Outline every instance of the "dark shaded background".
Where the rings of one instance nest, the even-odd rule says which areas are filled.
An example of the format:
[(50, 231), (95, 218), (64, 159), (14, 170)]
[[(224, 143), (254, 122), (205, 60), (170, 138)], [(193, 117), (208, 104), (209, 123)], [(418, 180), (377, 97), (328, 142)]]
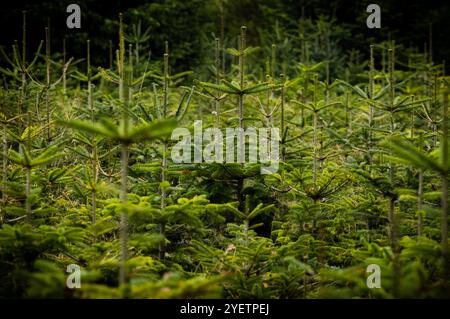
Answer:
[[(141, 19), (144, 27), (150, 26), (152, 31), (148, 46), (154, 56), (161, 56), (164, 49), (164, 40), (170, 40), (172, 62), (175, 68), (179, 67), (185, 70), (202, 65), (205, 48), (205, 35), (219, 34), (219, 8), (220, 0), (159, 0), (155, 1), (135, 0), (120, 1), (92, 0), (77, 1), (71, 0), (34, 2), (26, 0), (15, 0), (1, 5), (0, 20), (1, 33), (0, 44), (6, 46), (12, 44), (15, 39), (21, 39), (21, 10), (28, 10), (28, 38), (30, 51), (36, 48), (40, 40), (44, 38), (44, 28), (50, 20), (53, 52), (62, 51), (62, 38), (66, 36), (68, 53), (72, 56), (81, 57), (85, 55), (85, 41), (90, 37), (93, 50), (94, 64), (106, 66), (110, 39), (117, 47), (117, 17), (119, 12), (123, 12), (127, 23), (136, 22)], [(323, 14), (336, 17), (339, 23), (351, 30), (351, 36), (340, 43), (345, 48), (358, 48), (365, 52), (369, 42), (386, 40), (390, 31), (393, 39), (408, 46), (416, 46), (422, 50), (425, 42), (428, 42), (429, 24), (433, 22), (433, 57), (436, 62), (440, 62), (450, 55), (450, 1), (434, 1), (404, 0), (391, 1), (311, 0), (266, 0), (258, 1), (240, 0), (227, 0), (225, 4), (225, 35), (230, 38), (238, 34), (240, 25), (244, 24), (248, 26), (250, 44), (258, 42), (258, 31), (272, 26), (277, 20), (287, 28), (294, 28), (303, 11), (305, 16), (313, 18)], [(366, 27), (366, 8), (369, 3), (378, 3), (382, 10), (382, 30), (371, 30)], [(80, 4), (82, 11), (82, 30), (70, 30), (65, 26), (67, 15), (66, 6), (71, 3)]]

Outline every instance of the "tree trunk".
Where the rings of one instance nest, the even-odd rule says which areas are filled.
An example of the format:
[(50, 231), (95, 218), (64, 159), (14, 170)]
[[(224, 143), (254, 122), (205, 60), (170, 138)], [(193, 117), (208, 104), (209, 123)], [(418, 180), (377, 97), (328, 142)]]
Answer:
[(128, 165), (128, 146), (122, 143), (121, 148), (121, 161), (122, 165), (121, 180), (121, 192), (120, 196), (121, 204), (125, 207), (122, 207), (121, 217), (120, 222), (120, 239), (121, 245), (120, 268), (119, 284), (127, 284), (126, 270), (125, 264), (127, 259), (128, 223), (128, 217), (127, 212), (125, 206), (127, 203), (127, 187)]
[(421, 169), (419, 172), (419, 177), (418, 196), (418, 236), (422, 236), (423, 232), (423, 219), (422, 215), (423, 195), (423, 172)]
[(444, 92), (443, 104), (442, 135), (442, 164), (444, 168), (444, 171), (441, 177), (442, 189), (442, 196), (441, 200), (442, 206), (441, 229), (442, 254), (443, 256), (443, 267), (445, 284), (447, 285), (450, 277), (450, 261), (448, 239), (448, 210), (449, 212), (448, 197), (449, 194), (448, 189), (448, 179), (449, 175), (448, 172), (449, 160), (448, 129), (448, 89), (449, 88), (445, 87)]

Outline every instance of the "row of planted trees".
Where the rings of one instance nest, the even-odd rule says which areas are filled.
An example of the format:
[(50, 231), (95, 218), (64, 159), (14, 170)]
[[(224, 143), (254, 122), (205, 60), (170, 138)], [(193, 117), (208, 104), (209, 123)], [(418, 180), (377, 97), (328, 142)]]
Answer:
[[(300, 62), (282, 60), (277, 42), (270, 46), (265, 62), (254, 57), (260, 48), (247, 46), (246, 28), (242, 26), (236, 48), (224, 48), (223, 37), (214, 39), (209, 74), (191, 72), (171, 73), (169, 41), (161, 62), (141, 58), (140, 35), (125, 36), (125, 26), (119, 17), (119, 43), (114, 65), (107, 69), (92, 67), (89, 40), (86, 44), (86, 57), (80, 60), (67, 59), (65, 42), (62, 56), (50, 54), (50, 30), (46, 29), (45, 54), (38, 52), (30, 63), (27, 58), (25, 14), (21, 47), (16, 42), (11, 50), (1, 49), (5, 64), (1, 89), (3, 153), (1, 222), (0, 240), (2, 296), (130, 297), (261, 297), (270, 298), (331, 297), (448, 297), (448, 87), (443, 65), (435, 65), (430, 55), (404, 49), (393, 41), (370, 46), (368, 62), (349, 62), (346, 74), (329, 75), (337, 60), (311, 61), (309, 44), (301, 43)], [(200, 118), (204, 126), (220, 128), (279, 127), (280, 165), (276, 174), (260, 175), (262, 163), (249, 163), (243, 158), (235, 158), (235, 163), (173, 163), (170, 156), (174, 143), (169, 136), (177, 125), (190, 128)], [(83, 268), (82, 289), (74, 291), (65, 288), (64, 267), (74, 262)], [(374, 263), (382, 267), (382, 288), (371, 290), (366, 285), (365, 267)], [(294, 64), (295, 74), (276, 74), (276, 70), (287, 70), (286, 63)], [(231, 65), (224, 63), (224, 56), (236, 62)], [(245, 139), (235, 145), (243, 149)], [(197, 77), (210, 81), (191, 81)]]

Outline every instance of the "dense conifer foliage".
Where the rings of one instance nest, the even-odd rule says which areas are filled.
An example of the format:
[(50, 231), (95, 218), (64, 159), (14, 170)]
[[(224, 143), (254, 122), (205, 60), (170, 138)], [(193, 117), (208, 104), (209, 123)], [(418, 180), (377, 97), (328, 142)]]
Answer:
[[(36, 41), (31, 12), (20, 12), (13, 29), (22, 30), (16, 41), (0, 43), (0, 131), (2, 137), (0, 219), (0, 298), (450, 298), (450, 262), (448, 235), (449, 142), (448, 138), (449, 78), (442, 58), (446, 50), (432, 25), (425, 25), (425, 38), (406, 39), (399, 30), (367, 31), (364, 5), (352, 24), (339, 22), (340, 8), (326, 14), (325, 4), (308, 2), (303, 10), (287, 0), (250, 8), (249, 1), (172, 1), (134, 2), (112, 19), (98, 16), (88, 0), (80, 7), (90, 21), (101, 21), (110, 28), (89, 34), (92, 25), (61, 38), (52, 21), (42, 31), (42, 42)], [(198, 120), (204, 129), (223, 131), (223, 145), (227, 144), (226, 129), (278, 129), (279, 152), (275, 169), (267, 173), (262, 162), (250, 160), (251, 147), (241, 154), (246, 160), (239, 163), (239, 146), (250, 144), (250, 138), (232, 144), (237, 160), (207, 161), (208, 139), (188, 145), (187, 150), (204, 156), (190, 162), (174, 160), (181, 141), (173, 136), (174, 130), (182, 128), (194, 137)], [(68, 265), (77, 265), (80, 270), (80, 289), (68, 285)], [(380, 270), (379, 285), (372, 286), (369, 268)], [(257, 17), (238, 23), (239, 13), (251, 12)], [(282, 7), (297, 8), (298, 17)], [(254, 146), (261, 152), (260, 139)], [(64, 5), (60, 16), (67, 17)]]

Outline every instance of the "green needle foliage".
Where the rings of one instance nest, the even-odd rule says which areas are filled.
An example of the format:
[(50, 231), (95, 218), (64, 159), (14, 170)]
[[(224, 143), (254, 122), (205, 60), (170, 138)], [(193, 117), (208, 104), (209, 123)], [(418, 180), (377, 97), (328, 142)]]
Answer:
[[(281, 20), (260, 31), (227, 21), (227, 11), (235, 7), (231, 0), (209, 4), (218, 7), (220, 26), (218, 35), (202, 32), (203, 46), (173, 43), (177, 38), (160, 39), (159, 24), (137, 11), (118, 16), (118, 40), (108, 39), (110, 52), (100, 54), (94, 40), (86, 40), (81, 59), (72, 62), (70, 37), (61, 42), (62, 56), (50, 42), (51, 29), (46, 29), (46, 41), (35, 47), (27, 45), (27, 15), (23, 14), (22, 41), (1, 47), (0, 109), (2, 164), (0, 219), (0, 297), (29, 298), (449, 298), (450, 262), (448, 243), (448, 181), (449, 177), (448, 114), (448, 79), (443, 65), (434, 60), (430, 46), (423, 52), (390, 40), (347, 51), (339, 43), (350, 36), (350, 30), (328, 17), (302, 17), (286, 26)], [(279, 168), (272, 174), (261, 174), (263, 163), (247, 162), (248, 152), (230, 162), (177, 163), (171, 156), (177, 142), (170, 137), (175, 127), (195, 131), (194, 122), (202, 120), (203, 130), (217, 128), (225, 135), (226, 129), (280, 129)], [(191, 58), (191, 51), (206, 52), (204, 67), (189, 70), (176, 62)], [(68, 264), (81, 266), (81, 289), (70, 289), (66, 284)], [(373, 263), (381, 267), (381, 288), (369, 288), (367, 267)], [(209, 147), (205, 137), (201, 144), (187, 147), (192, 151)], [(147, 10), (158, 13), (164, 5), (150, 3)], [(161, 25), (172, 30), (179, 24), (168, 25), (169, 18)], [(45, 42), (45, 55), (39, 52)]]

